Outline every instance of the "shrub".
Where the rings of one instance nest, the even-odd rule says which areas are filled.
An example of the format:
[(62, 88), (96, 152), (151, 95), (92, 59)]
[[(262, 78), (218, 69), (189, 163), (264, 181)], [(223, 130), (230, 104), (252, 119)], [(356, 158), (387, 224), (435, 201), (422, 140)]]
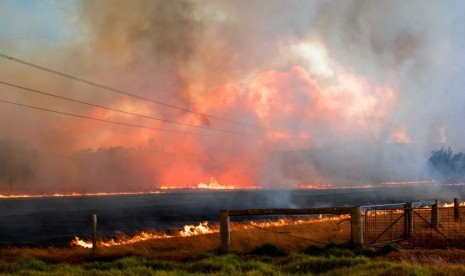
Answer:
[(44, 261), (28, 257), (22, 257), (16, 260), (18, 264), (20, 269), (23, 270), (41, 271), (44, 272), (49, 270), (49, 265), (47, 265)]
[(7, 273), (14, 273), (19, 270), (19, 266), (15, 263), (13, 262), (9, 262), (1, 260), (0, 263), (0, 274)]
[(315, 256), (311, 257), (302, 257), (295, 260), (283, 266), (284, 271), (294, 273), (323, 273), (334, 269), (359, 265), (368, 263), (368, 259), (366, 257), (360, 256), (352, 258), (348, 257), (320, 257)]
[(281, 256), (285, 256), (288, 254), (287, 253), (276, 246), (270, 243), (266, 243), (262, 245), (255, 248), (251, 251), (250, 250), (250, 254), (256, 255), (267, 256), (277, 257)]
[(386, 255), (392, 252), (394, 252), (398, 251), (397, 247), (393, 244), (387, 244), (378, 249), (377, 254), (380, 255)]
[(237, 272), (238, 268), (240, 271), (240, 265), (242, 261), (237, 256), (233, 255), (225, 255), (221, 256), (217, 256), (209, 258), (202, 259), (188, 264), (187, 269), (190, 272), (208, 273), (221, 272), (219, 271), (226, 272), (231, 272), (229, 273)]

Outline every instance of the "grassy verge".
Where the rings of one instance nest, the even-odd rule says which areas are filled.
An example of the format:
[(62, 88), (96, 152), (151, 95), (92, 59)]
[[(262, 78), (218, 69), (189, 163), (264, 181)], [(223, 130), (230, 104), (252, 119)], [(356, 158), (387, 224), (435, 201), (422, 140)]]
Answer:
[[(208, 274), (217, 275), (371, 275), (465, 275), (465, 251), (456, 249), (438, 250), (415, 249), (411, 250), (398, 250), (392, 246), (386, 246), (377, 250), (366, 250), (352, 247), (344, 243), (350, 238), (349, 224), (329, 221), (304, 225), (288, 226), (263, 229), (252, 227), (244, 231), (231, 232), (231, 254), (218, 254), (219, 234), (202, 235), (185, 238), (177, 238), (146, 241), (128, 245), (103, 248), (99, 248), (96, 255), (92, 257), (90, 249), (78, 248), (0, 248), (0, 275), (203, 275)], [(333, 242), (322, 246), (323, 242)]]
[[(138, 256), (127, 256), (123, 257), (99, 255), (76, 263), (57, 262), (51, 258), (23, 257), (19, 256), (8, 260), (4, 259), (0, 260), (0, 275), (7, 275), (202, 275), (206, 274), (219, 275), (290, 275), (294, 274), (303, 275), (465, 275), (465, 265), (458, 263), (415, 263), (398, 260), (399, 253), (389, 249), (370, 251), (355, 249), (345, 245), (328, 245), (324, 247), (309, 246), (301, 253), (288, 253), (272, 244), (264, 244), (244, 253), (229, 254), (203, 253), (185, 261), (162, 260)], [(459, 255), (456, 251), (455, 256)]]

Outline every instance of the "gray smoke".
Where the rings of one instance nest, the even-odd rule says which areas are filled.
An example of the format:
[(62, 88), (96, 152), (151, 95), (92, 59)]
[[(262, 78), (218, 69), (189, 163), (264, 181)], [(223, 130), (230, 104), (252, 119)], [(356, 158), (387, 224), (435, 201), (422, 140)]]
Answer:
[[(117, 121), (199, 133), (204, 136), (175, 135), (81, 120), (0, 104), (1, 148), (0, 192), (109, 191), (131, 191), (148, 190), (162, 186), (190, 186), (214, 177), (224, 184), (286, 188), (307, 184), (355, 185), (365, 183), (429, 179), (425, 165), (431, 150), (447, 145), (458, 151), (464, 150), (462, 121), (465, 116), (463, 87), (465, 36), (464, 19), (465, 5), (457, 1), (238, 1), (105, 1), (80, 1), (74, 5), (56, 0), (53, 8), (44, 3), (31, 3), (26, 7), (8, 2), (0, 4), (0, 52), (24, 59), (136, 94), (217, 116), (297, 133), (311, 139), (276, 140), (277, 133), (237, 125), (120, 96), (1, 59), (2, 80), (107, 106), (208, 127), (250, 133), (259, 138), (205, 131), (113, 113), (32, 94), (5, 86), (0, 86), (0, 98), (23, 103)], [(298, 45), (310, 45), (309, 52), (297, 54)]]

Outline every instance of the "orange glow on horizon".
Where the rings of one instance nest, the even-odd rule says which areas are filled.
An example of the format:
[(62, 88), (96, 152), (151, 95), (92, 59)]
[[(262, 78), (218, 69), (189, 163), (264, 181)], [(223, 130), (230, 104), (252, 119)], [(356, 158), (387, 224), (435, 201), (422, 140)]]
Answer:
[[(215, 178), (211, 178), (209, 182), (202, 182), (194, 186), (186, 187), (188, 186), (162, 186), (158, 188), (158, 190), (139, 192), (105, 192), (83, 193), (74, 192), (70, 193), (35, 194), (0, 194), (0, 199), (31, 198), (45, 198), (64, 197), (109, 196), (140, 195), (154, 195), (166, 193), (170, 191), (183, 190), (225, 190), (229, 191), (240, 190), (266, 190), (267, 188), (255, 185), (247, 186), (224, 185), (219, 183)], [(390, 187), (408, 186), (431, 185), (438, 183), (434, 180), (427, 180), (415, 181), (394, 181), (378, 183), (361, 183), (348, 186), (342, 185), (337, 186), (329, 183), (323, 184), (304, 184), (296, 185), (292, 188), (288, 189), (307, 190), (348, 189)], [(443, 184), (446, 185), (465, 185), (465, 183), (453, 183), (451, 184)]]
[(71, 193), (64, 193), (42, 194), (12, 194), (10, 195), (0, 194), (0, 199), (17, 198), (43, 198), (66, 197), (75, 197), (98, 196), (107, 196), (130, 195), (136, 195), (157, 194), (161, 194), (165, 192), (159, 191), (146, 191), (144, 192), (106, 192), (84, 193), (79, 193), (75, 192)]

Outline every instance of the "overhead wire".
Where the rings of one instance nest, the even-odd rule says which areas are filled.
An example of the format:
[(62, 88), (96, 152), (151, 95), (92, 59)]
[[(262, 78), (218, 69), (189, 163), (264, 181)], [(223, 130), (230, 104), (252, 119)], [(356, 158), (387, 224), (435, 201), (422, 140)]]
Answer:
[[(46, 108), (35, 106), (14, 102), (6, 100), (0, 99), (0, 103), (8, 104), (16, 106), (28, 108), (47, 112), (73, 117), (108, 123), (119, 125), (127, 126), (137, 128), (147, 129), (157, 131), (173, 133), (180, 134), (184, 134), (198, 136), (209, 136), (207, 135), (198, 133), (182, 131), (152, 127), (134, 124), (128, 123), (109, 120), (82, 115), (61, 111), (54, 110)], [(246, 136), (253, 137), (259, 137), (261, 136), (249, 134)], [(266, 138), (272, 140), (281, 140), (279, 137), (277, 138)], [(246, 135), (245, 133), (240, 135)], [(234, 134), (239, 134), (238, 132)]]
[(58, 114), (85, 119), (103, 122), (126, 126), (153, 130), (173, 133), (193, 135), (202, 135), (197, 133), (180, 131), (151, 127), (133, 124), (103, 119), (82, 115), (71, 113), (60, 111), (35, 106), (19, 103), (6, 100), (0, 99), (0, 103), (3, 103), (33, 109)]
[(100, 88), (105, 90), (141, 100), (149, 102), (172, 109), (176, 109), (184, 112), (191, 113), (206, 117), (239, 125), (261, 129), (276, 132), (284, 133), (293, 134), (293, 132), (285, 131), (268, 127), (246, 123), (210, 114), (193, 110), (189, 108), (183, 107), (168, 103), (164, 102), (143, 96), (131, 93), (102, 84), (98, 83), (88, 80), (69, 74), (65, 73), (46, 67), (36, 64), (17, 58), (1, 53), (0, 52), (0, 57), (21, 64), (44, 71), (76, 81)]
[(1, 84), (20, 89), (30, 92), (43, 95), (60, 99), (90, 106), (121, 113), (148, 119), (155, 120), (167, 123), (197, 128), (205, 130), (221, 132), (233, 134), (251, 136), (256, 136), (253, 134), (247, 133), (234, 131), (225, 129), (221, 129), (206, 127), (204, 126), (185, 123), (152, 116), (127, 111), (109, 107), (84, 101), (79, 100), (62, 96), (30, 88), (25, 87), (10, 83), (2, 81), (0, 81), (0, 85)]

